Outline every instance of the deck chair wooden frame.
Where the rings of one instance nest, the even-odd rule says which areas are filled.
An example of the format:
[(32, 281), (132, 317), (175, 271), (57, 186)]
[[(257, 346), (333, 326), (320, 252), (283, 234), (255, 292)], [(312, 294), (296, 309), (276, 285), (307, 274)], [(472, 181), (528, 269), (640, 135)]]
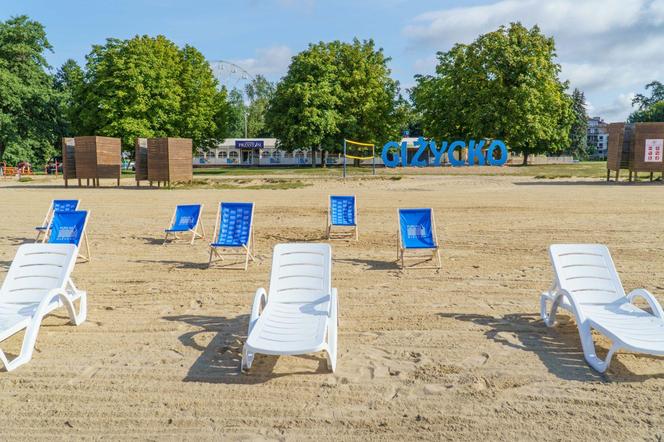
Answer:
[[(254, 217), (255, 203), (249, 202), (252, 204), (251, 213), (251, 222), (249, 228), (248, 244), (240, 246), (214, 246), (210, 243), (210, 253), (209, 257), (208, 268), (212, 266), (213, 262), (220, 261), (225, 261), (225, 257), (238, 256), (244, 257), (244, 265), (242, 269), (246, 271), (248, 268), (249, 259), (253, 262), (255, 261), (254, 252)], [(219, 203), (215, 223), (215, 229), (212, 238), (214, 242), (218, 239), (219, 231), (221, 224), (221, 207), (223, 203)], [(242, 268), (226, 267), (224, 268), (231, 269), (241, 270)]]
[[(202, 214), (204, 206), (203, 204), (200, 204), (200, 210), (196, 225), (195, 224), (194, 229), (190, 229), (186, 231), (178, 232), (172, 232), (166, 231), (164, 239), (162, 245), (166, 245), (168, 242), (172, 243), (179, 242), (187, 242), (192, 246), (197, 238), (204, 239), (205, 237), (205, 231), (204, 226), (202, 220)], [(173, 212), (169, 225), (169, 229), (173, 227), (178, 206), (176, 206)], [(190, 240), (182, 238), (177, 234), (181, 233), (184, 234), (190, 232), (192, 235)], [(169, 236), (174, 237), (169, 241)], [(201, 231), (198, 230), (200, 226)]]
[[(414, 249), (405, 247), (401, 233), (401, 220), (399, 210), (401, 209), (397, 209), (397, 261), (400, 265), (402, 269), (410, 268), (419, 269), (439, 269), (442, 267), (442, 263), (439, 251), (440, 249), (440, 245), (438, 240), (434, 212), (431, 208), (431, 217), (432, 235), (435, 242), (436, 246), (431, 248)], [(421, 262), (433, 261), (433, 266), (419, 266), (418, 263), (413, 264), (407, 267), (405, 263), (406, 258), (411, 259), (419, 259)], [(406, 257), (406, 251), (415, 252), (410, 256)], [(426, 254), (418, 253), (418, 250), (423, 250), (428, 252)], [(424, 257), (426, 261), (421, 261)]]
[[(328, 195), (328, 204), (326, 216), (326, 238), (329, 240), (346, 240), (353, 239), (358, 242), (359, 236), (359, 227), (357, 207), (357, 199), (355, 195)], [(332, 225), (332, 196), (354, 196), (354, 217), (355, 225), (353, 226)]]

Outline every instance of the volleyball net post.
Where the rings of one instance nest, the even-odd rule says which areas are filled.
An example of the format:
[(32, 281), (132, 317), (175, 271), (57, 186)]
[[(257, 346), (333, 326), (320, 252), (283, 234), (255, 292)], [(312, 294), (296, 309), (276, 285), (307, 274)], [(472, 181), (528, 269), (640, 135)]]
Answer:
[[(343, 178), (345, 179), (347, 176), (347, 159), (349, 158), (354, 160), (363, 161), (370, 159), (372, 160), (372, 175), (376, 175), (376, 170), (375, 145), (371, 143), (367, 143), (344, 139), (343, 142)], [(359, 149), (371, 149), (371, 155), (367, 156), (368, 152), (364, 153), (350, 154), (348, 152), (348, 147), (349, 143), (351, 146), (355, 146)]]

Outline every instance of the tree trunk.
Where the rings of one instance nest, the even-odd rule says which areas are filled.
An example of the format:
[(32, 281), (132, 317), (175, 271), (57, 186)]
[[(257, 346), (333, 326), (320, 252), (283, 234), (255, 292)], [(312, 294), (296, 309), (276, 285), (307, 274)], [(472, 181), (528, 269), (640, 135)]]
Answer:
[(324, 168), (328, 167), (327, 166), (326, 162), (327, 160), (327, 156), (328, 154), (326, 150), (321, 150), (322, 166)]
[(316, 166), (316, 149), (313, 145), (311, 149), (312, 153), (312, 167), (315, 168)]
[(528, 156), (529, 156), (528, 152), (524, 152), (523, 155), (523, 161), (522, 165), (525, 166), (527, 166), (528, 162)]

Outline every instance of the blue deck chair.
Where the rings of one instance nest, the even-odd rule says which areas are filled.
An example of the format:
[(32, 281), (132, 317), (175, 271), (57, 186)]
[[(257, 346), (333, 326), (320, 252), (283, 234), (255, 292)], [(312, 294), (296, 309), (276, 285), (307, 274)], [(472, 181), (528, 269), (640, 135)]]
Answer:
[[(189, 244), (193, 244), (196, 238), (204, 238), (205, 234), (201, 219), (203, 205), (199, 204), (195, 204), (191, 205), (180, 205), (176, 206), (174, 213), (171, 219), (170, 227), (165, 230), (165, 236), (163, 244), (165, 245), (171, 235), (173, 236), (173, 241), (179, 240), (178, 234), (181, 233), (191, 232), (192, 236)], [(198, 230), (200, 225), (201, 231)]]
[(399, 209), (398, 214), (399, 220), (398, 239), (397, 260), (401, 260), (401, 267), (405, 268), (405, 252), (408, 250), (422, 250), (431, 251), (432, 255), (430, 259), (432, 261), (437, 258), (436, 268), (440, 268), (441, 264), (434, 217), (433, 212), (431, 208), (417, 208), (415, 209)]
[(222, 251), (227, 250), (242, 250), (239, 252), (224, 252), (223, 255), (240, 255), (245, 257), (245, 261), (244, 270), (247, 270), (249, 259), (254, 260), (253, 251), (253, 219), (254, 203), (232, 203), (222, 202), (219, 206), (215, 228), (215, 232), (213, 238), (214, 242), (210, 244), (210, 256), (208, 266), (212, 264), (214, 257), (224, 260), (222, 255)]
[[(53, 215), (51, 223), (43, 242), (47, 242), (50, 244), (74, 244), (77, 248), (78, 256), (85, 261), (90, 261), (91, 257), (86, 229), (90, 211), (82, 211), (60, 212), (56, 211)], [(86, 254), (80, 253), (82, 242), (85, 243)]]
[(41, 225), (36, 227), (37, 235), (34, 242), (38, 242), (41, 235), (46, 233), (48, 231), (53, 215), (53, 213), (57, 211), (62, 212), (68, 212), (78, 210), (79, 200), (53, 200)]
[(330, 195), (329, 200), (329, 204), (327, 218), (327, 229), (326, 234), (328, 239), (343, 239), (355, 237), (355, 240), (358, 240), (357, 212), (355, 196), (344, 196)]

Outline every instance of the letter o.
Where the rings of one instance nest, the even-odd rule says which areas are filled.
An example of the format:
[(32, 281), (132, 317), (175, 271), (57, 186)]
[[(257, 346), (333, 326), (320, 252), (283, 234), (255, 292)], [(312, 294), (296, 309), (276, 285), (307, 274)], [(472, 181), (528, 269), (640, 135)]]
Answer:
[[(487, 150), (487, 156), (488, 164), (494, 166), (500, 166), (504, 165), (507, 161), (508, 157), (508, 152), (506, 146), (504, 142), (500, 140), (493, 140)], [(500, 149), (501, 155), (498, 160), (494, 159), (493, 153), (496, 148)]]

